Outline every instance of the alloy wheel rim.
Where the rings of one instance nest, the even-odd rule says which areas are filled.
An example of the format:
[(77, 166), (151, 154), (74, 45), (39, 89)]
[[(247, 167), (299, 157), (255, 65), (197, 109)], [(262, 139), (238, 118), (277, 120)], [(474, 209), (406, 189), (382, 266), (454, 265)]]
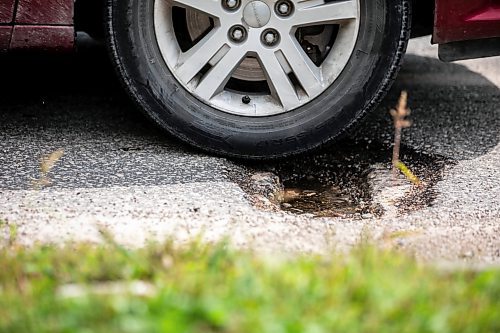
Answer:
[[(159, 0), (155, 0), (154, 11), (154, 23), (156, 38), (161, 54), (170, 71), (181, 85), (201, 101), (221, 111), (237, 115), (253, 117), (277, 115), (299, 108), (316, 98), (334, 83), (348, 63), (355, 47), (360, 23), (359, 0)], [(204, 22), (201, 28), (197, 26), (200, 22)]]

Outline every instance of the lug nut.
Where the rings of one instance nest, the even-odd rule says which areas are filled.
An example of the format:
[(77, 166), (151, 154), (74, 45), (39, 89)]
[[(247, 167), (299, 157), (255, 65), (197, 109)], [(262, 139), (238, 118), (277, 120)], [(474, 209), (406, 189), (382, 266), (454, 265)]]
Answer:
[(282, 15), (286, 15), (289, 11), (289, 5), (285, 3), (282, 3), (279, 7), (279, 11)]
[(232, 32), (232, 36), (234, 40), (239, 41), (243, 38), (243, 31), (240, 29), (236, 29)]
[(242, 0), (222, 0), (223, 7), (224, 7), (228, 10), (235, 10), (239, 8), (241, 2), (240, 1)]
[(229, 37), (232, 41), (236, 43), (240, 43), (244, 41), (246, 38), (246, 31), (244, 27), (242, 26), (236, 25), (231, 28), (229, 32)]
[(270, 32), (265, 35), (265, 41), (266, 43), (271, 45), (272, 44), (276, 41), (276, 36), (272, 33)]
[(292, 3), (288, 0), (277, 1), (275, 9), (278, 15), (281, 16), (288, 16), (292, 14), (294, 8)]
[(263, 43), (268, 46), (273, 46), (277, 44), (279, 42), (280, 38), (279, 34), (276, 30), (272, 29), (268, 29), (264, 31), (261, 38)]

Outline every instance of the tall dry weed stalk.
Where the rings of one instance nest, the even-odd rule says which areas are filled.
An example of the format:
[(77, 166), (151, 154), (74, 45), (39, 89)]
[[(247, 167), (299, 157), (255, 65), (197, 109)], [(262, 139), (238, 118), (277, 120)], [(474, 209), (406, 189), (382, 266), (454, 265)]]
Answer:
[(393, 179), (396, 180), (398, 176), (398, 171), (400, 171), (413, 183), (420, 186), (420, 181), (402, 161), (401, 163), (400, 157), (402, 137), (402, 130), (411, 127), (412, 123), (408, 118), (412, 112), (408, 107), (408, 94), (406, 91), (402, 91), (396, 109), (389, 110), (393, 120), (395, 130), (392, 163), (392, 167)]

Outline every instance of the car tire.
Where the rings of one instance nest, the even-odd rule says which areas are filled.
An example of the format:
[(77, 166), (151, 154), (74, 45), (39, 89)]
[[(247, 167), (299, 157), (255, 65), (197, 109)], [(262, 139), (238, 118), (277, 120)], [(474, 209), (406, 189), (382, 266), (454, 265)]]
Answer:
[[(298, 96), (302, 93), (305, 101), (298, 97), (296, 104), (286, 109), (287, 97), (273, 87), (277, 85), (274, 80), (269, 80), (270, 94), (277, 97), (256, 96), (255, 100), (262, 101), (261, 114), (257, 116), (246, 113), (247, 97), (252, 100), (252, 95), (228, 89), (220, 83), (224, 90), (217, 91), (225, 96), (203, 100), (187, 83), (181, 82), (175, 66), (169, 63), (161, 44), (157, 16), (158, 6), (168, 6), (173, 0), (108, 0), (106, 8), (107, 40), (114, 65), (124, 85), (135, 102), (158, 125), (183, 141), (209, 152), (239, 158), (261, 159), (283, 157), (311, 151), (332, 141), (351, 127), (368, 112), (374, 109), (385, 95), (395, 78), (405, 52), (410, 30), (410, 5), (408, 0), (349, 0), (344, 2), (357, 1), (356, 34), (352, 47), (341, 69), (333, 75), (330, 82), (317, 95), (310, 94), (299, 79), (295, 91)], [(287, 76), (294, 67), (287, 68), (288, 57), (281, 65)], [(268, 64), (262, 66), (266, 80), (271, 77), (272, 68), (264, 69)], [(206, 75), (199, 71), (197, 87), (203, 84)], [(239, 32), (230, 35), (230, 51), (238, 48), (231, 46), (235, 36), (241, 37)], [(250, 89), (239, 81), (238, 90)], [(173, 20), (176, 13), (166, 15), (166, 20)], [(241, 102), (233, 102), (240, 94), (244, 96)], [(329, 6), (340, 1), (328, 1), (324, 4)], [(249, 28), (246, 33), (250, 35), (257, 29)], [(244, 21), (251, 21), (251, 16), (244, 16)], [(209, 90), (216, 90), (210, 84), (206, 84)], [(157, 1), (166, 1), (167, 5), (160, 5)], [(185, 26), (174, 22), (180, 29)], [(332, 71), (321, 68), (326, 74)], [(278, 73), (278, 83), (283, 78)], [(208, 50), (211, 44), (202, 46)], [(214, 93), (202, 91), (208, 96)], [(295, 77), (288, 76), (291, 83)], [(282, 51), (273, 51), (276, 56)], [(248, 1), (242, 0), (241, 7)], [(288, 39), (285, 32), (282, 38)], [(274, 113), (265, 114), (272, 109)]]

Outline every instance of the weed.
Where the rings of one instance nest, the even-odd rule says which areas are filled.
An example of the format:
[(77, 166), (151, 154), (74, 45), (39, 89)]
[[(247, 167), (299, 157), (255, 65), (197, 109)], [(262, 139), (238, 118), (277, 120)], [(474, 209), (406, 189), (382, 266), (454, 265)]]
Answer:
[(60, 160), (64, 154), (64, 150), (60, 149), (48, 155), (42, 157), (40, 163), (40, 177), (32, 182), (35, 188), (39, 189), (50, 185), (52, 182), (49, 176), (49, 174), (51, 171)]
[(400, 161), (396, 162), (396, 168), (411, 182), (416, 185), (420, 185), (421, 183), (420, 179), (403, 163), (403, 162)]
[(393, 119), (394, 126), (395, 130), (394, 139), (393, 154), (392, 158), (393, 172), (393, 178), (397, 179), (398, 174), (398, 170), (402, 172), (406, 176), (408, 180), (417, 185), (420, 185), (420, 181), (411, 171), (400, 159), (400, 154), (402, 138), (402, 129), (411, 127), (412, 123), (408, 118), (410, 116), (411, 112), (408, 106), (408, 95), (406, 91), (403, 91), (400, 96), (396, 109), (392, 109), (390, 113)]

